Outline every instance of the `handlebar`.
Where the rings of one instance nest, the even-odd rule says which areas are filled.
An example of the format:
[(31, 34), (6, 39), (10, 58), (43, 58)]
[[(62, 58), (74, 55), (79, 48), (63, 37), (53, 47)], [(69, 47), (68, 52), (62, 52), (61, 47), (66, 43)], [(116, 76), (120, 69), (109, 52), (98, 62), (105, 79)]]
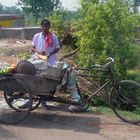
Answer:
[(114, 62), (115, 62), (113, 58), (110, 57), (106, 59), (111, 61), (109, 61), (109, 62), (103, 65), (103, 68), (106, 68), (114, 64)]
[[(105, 63), (107, 64), (101, 65), (97, 64), (91, 67), (91, 69), (96, 67), (97, 68), (107, 68), (114, 64), (115, 61), (113, 61), (115, 60), (111, 57), (110, 57), (105, 60), (109, 60), (109, 62)], [(59, 59), (59, 61), (63, 61), (62, 60), (71, 56), (75, 54), (76, 54), (76, 52), (80, 49), (78, 48), (76, 49), (75, 50), (71, 52), (66, 54)]]
[(59, 59), (59, 61), (61, 61), (65, 58), (69, 57), (75, 54), (76, 54), (76, 52), (80, 49), (78, 48), (73, 51), (67, 54), (66, 54)]
[(103, 65), (95, 64), (92, 68), (96, 67), (101, 68), (107, 68), (113, 65), (115, 61), (113, 61), (115, 60), (111, 57), (110, 57), (105, 60), (109, 60), (109, 62), (108, 62)]
[(114, 59), (110, 57), (105, 60), (109, 60), (110, 61), (104, 64), (105, 65), (96, 64), (89, 68), (77, 68), (80, 70), (92, 70), (100, 68), (99, 69), (99, 70), (108, 68), (109, 67), (113, 65), (115, 61), (114, 60)]

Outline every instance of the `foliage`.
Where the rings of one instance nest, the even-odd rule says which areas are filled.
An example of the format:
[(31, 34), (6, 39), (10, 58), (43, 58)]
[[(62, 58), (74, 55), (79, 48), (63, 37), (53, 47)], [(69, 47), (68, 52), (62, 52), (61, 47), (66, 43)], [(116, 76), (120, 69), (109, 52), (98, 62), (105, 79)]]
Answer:
[(0, 69), (0, 74), (6, 74), (10, 72), (11, 70), (11, 68), (6, 66)]
[(37, 26), (38, 17), (39, 18), (42, 13), (42, 15), (46, 14), (44, 15), (49, 15), (50, 12), (56, 9), (60, 6), (61, 2), (60, 4), (60, 0), (19, 0), (19, 1), (18, 5), (22, 6), (23, 11), (25, 11), (27, 13), (32, 13), (35, 18), (35, 22)]
[(26, 60), (30, 58), (31, 57), (29, 53), (21, 53), (16, 56), (21, 60)]
[(126, 70), (133, 67), (137, 64), (136, 57), (138, 55), (135, 55), (134, 50), (136, 48), (134, 27), (135, 29), (136, 20), (135, 16), (131, 13), (130, 12), (128, 6), (128, 2), (129, 1), (125, 0), (123, 2), (120, 0), (108, 0), (107, 2), (103, 3), (95, 3), (90, 1), (92, 0), (85, 1), (85, 2), (82, 0), (82, 13), (81, 13), (83, 18), (77, 20), (73, 26), (76, 30), (79, 30), (74, 34), (79, 37), (78, 45), (80, 46), (79, 59), (79, 64), (83, 66), (88, 67), (94, 64), (95, 63), (102, 63), (109, 56), (114, 58), (116, 62), (116, 68), (118, 73), (119, 73), (122, 79), (126, 76)]
[(77, 14), (76, 12), (67, 10), (59, 9), (59, 10), (52, 12), (49, 17), (48, 17), (51, 22), (53, 31), (57, 34), (60, 40), (60, 41), (64, 38), (65, 34), (67, 34), (69, 31), (71, 27), (71, 24), (73, 20), (76, 16)]
[(140, 5), (140, 0), (132, 0), (133, 4), (133, 11), (136, 13), (138, 13), (138, 8)]
[(0, 3), (0, 14), (22, 14), (22, 10), (18, 8), (15, 6), (8, 7), (4, 6)]
[(64, 20), (64, 16), (61, 14), (59, 14), (59, 11), (57, 12), (52, 13), (49, 17), (48, 17), (51, 22), (51, 26), (56, 34), (58, 35), (60, 39), (62, 38), (64, 30), (64, 23), (63, 25), (65, 18)]

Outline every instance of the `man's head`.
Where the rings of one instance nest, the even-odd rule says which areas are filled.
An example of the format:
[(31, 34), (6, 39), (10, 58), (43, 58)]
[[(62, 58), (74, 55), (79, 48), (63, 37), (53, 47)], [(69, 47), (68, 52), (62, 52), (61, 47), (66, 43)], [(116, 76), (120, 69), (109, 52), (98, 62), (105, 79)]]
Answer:
[(44, 33), (48, 33), (50, 28), (50, 21), (47, 19), (43, 19), (41, 22), (41, 26)]

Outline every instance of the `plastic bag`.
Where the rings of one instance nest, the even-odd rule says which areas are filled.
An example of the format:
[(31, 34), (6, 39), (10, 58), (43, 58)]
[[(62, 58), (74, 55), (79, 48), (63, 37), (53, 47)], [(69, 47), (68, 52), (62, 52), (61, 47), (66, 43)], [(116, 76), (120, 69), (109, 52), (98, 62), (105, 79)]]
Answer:
[(68, 79), (67, 83), (67, 87), (70, 89), (72, 89), (76, 87), (76, 76), (74, 71), (72, 70), (70, 70), (68, 76), (68, 77), (67, 81)]

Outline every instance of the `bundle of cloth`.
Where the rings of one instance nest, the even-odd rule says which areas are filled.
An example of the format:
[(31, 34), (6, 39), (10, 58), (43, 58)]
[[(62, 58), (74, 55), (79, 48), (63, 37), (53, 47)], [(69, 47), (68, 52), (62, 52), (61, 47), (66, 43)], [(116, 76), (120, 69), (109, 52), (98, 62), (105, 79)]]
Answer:
[(34, 53), (28, 61), (32, 63), (34, 66), (36, 70), (36, 74), (37, 74), (49, 77), (56, 78), (56, 79), (59, 78), (60, 75), (63, 68), (63, 64), (65, 63), (57, 61), (55, 65), (50, 65), (47, 60), (47, 56), (41, 55), (37, 53)]

